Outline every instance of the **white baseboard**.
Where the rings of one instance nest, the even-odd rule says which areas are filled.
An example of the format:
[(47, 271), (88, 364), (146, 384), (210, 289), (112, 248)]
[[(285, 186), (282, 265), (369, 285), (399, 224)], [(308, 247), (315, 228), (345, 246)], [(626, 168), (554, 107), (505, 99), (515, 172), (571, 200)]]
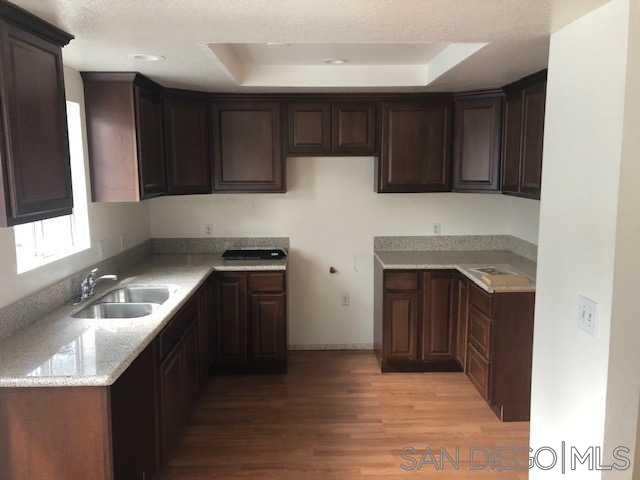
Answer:
[(373, 343), (366, 343), (362, 344), (321, 344), (299, 345), (289, 345), (287, 350), (315, 350), (319, 351), (328, 350), (345, 350), (368, 351), (373, 351)]

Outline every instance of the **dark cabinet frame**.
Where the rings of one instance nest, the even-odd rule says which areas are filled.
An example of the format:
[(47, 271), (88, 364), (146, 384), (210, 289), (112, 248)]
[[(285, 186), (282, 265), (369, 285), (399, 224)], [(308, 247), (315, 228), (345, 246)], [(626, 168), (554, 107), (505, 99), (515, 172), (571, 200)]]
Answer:
[[(451, 191), (452, 113), (452, 99), (450, 95), (434, 95), (410, 102), (404, 101), (386, 102), (382, 104), (381, 149), (376, 168), (376, 188), (379, 193), (403, 193), (444, 192)], [(423, 143), (423, 156), (418, 157), (418, 152), (414, 152), (414, 145), (395, 141), (391, 136), (394, 127), (393, 118), (396, 113), (402, 117), (403, 113), (423, 115), (423, 125), (418, 124), (400, 125), (399, 130), (410, 130), (415, 140)], [(414, 169), (414, 172), (403, 172), (408, 177), (413, 177), (413, 182), (394, 183), (391, 177), (401, 167)], [(414, 165), (394, 167), (394, 155), (398, 155), (406, 161)], [(439, 178), (430, 178), (432, 171), (438, 172)]]
[[(543, 70), (504, 87), (506, 97), (505, 104), (503, 145), (502, 190), (504, 194), (534, 199), (540, 199), (541, 178), (542, 172), (544, 126), (547, 70)], [(537, 110), (531, 108), (532, 96), (537, 96)], [(531, 171), (536, 178), (533, 182), (527, 178), (527, 171)], [(527, 162), (533, 162), (532, 170), (528, 168)]]
[[(214, 100), (211, 104), (211, 111), (213, 134), (213, 182), (214, 192), (231, 193), (278, 193), (286, 191), (286, 165), (284, 153), (282, 147), (281, 103), (274, 101), (236, 100)], [(236, 132), (224, 132), (223, 117), (225, 112), (268, 113), (271, 117), (271, 139), (265, 150), (259, 152), (256, 145), (252, 145), (250, 151), (244, 146), (237, 143), (241, 135)], [(232, 144), (233, 154), (243, 156), (252, 155), (255, 162), (267, 162), (271, 172), (271, 179), (251, 179), (251, 164), (245, 164), (243, 174), (248, 180), (234, 180), (225, 178), (225, 150), (229, 142), (225, 137), (225, 133), (231, 133), (232, 138), (237, 144)]]
[[(212, 193), (212, 169), (211, 154), (212, 156), (210, 111), (207, 95), (192, 92), (176, 90), (167, 90), (164, 97), (164, 110), (167, 181), (167, 192), (171, 195), (198, 194)], [(191, 172), (192, 178), (197, 180), (188, 183), (180, 180), (178, 173), (182, 168)], [(174, 117), (179, 109), (189, 122), (184, 125), (178, 125)], [(185, 130), (191, 133), (189, 138), (185, 138)]]
[[(0, 228), (65, 215), (72, 214), (73, 203), (62, 56), (61, 48), (70, 42), (74, 37), (11, 3), (0, 2)], [(36, 102), (47, 105), (46, 115), (39, 115), (30, 119), (22, 118)], [(23, 84), (34, 78), (38, 78), (37, 92), (21, 92)], [(45, 74), (37, 67), (50, 68), (53, 61), (53, 71), (50, 76)], [(38, 172), (35, 176), (33, 171), (36, 160)]]
[[(468, 192), (498, 192), (500, 188), (500, 171), (502, 146), (503, 101), (504, 94), (501, 90), (460, 95), (456, 96), (454, 106), (454, 136), (453, 159), (453, 191)], [(470, 125), (465, 123), (465, 115), (473, 111), (481, 113), (484, 121)], [(470, 166), (477, 170), (482, 170), (485, 174), (484, 178), (480, 179), (465, 178), (464, 171)], [(470, 145), (466, 144), (467, 137), (471, 137), (474, 142)]]

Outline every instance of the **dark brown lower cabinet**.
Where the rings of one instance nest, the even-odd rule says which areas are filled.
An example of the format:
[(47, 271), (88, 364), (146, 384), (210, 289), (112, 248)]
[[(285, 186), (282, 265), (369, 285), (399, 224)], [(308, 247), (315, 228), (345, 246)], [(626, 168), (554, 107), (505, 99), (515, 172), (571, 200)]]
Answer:
[(469, 289), (468, 339), (466, 371), (469, 378), (499, 418), (504, 421), (529, 421), (530, 409), (532, 352), (533, 346), (533, 329), (535, 294), (531, 292), (517, 293), (499, 293), (489, 294), (470, 284)]
[(460, 371), (463, 367), (456, 362), (455, 353), (456, 318), (452, 304), (456, 272), (448, 270), (420, 271), (385, 271), (383, 275), (383, 298), (380, 318), (376, 320), (382, 323), (381, 328), (374, 328), (382, 332), (382, 341), (377, 349), (383, 371)]
[(374, 281), (374, 347), (383, 372), (414, 371), (465, 371), (469, 379), (499, 418), (504, 421), (525, 421), (529, 419), (535, 294), (531, 292), (487, 293), (457, 271), (451, 270), (385, 270), (376, 262)]
[(287, 352), (286, 277), (283, 272), (223, 272), (218, 279), (218, 299), (217, 328), (218, 348), (214, 364), (217, 371), (230, 372), (286, 372), (287, 364)]

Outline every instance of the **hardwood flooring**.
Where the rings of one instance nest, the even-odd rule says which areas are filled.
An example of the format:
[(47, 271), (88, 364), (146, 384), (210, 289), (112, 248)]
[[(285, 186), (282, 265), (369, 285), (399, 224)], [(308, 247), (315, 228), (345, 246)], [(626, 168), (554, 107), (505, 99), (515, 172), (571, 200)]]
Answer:
[[(472, 471), (469, 459), (471, 449), (524, 448), (528, 446), (529, 423), (500, 423), (463, 373), (380, 374), (374, 354), (366, 352), (289, 352), (289, 375), (261, 375), (213, 377), (205, 389), (165, 473), (165, 480), (254, 479), (348, 480), (353, 479), (527, 479), (527, 471), (498, 471), (488, 468)], [(424, 460), (439, 460), (443, 448), (454, 457), (456, 448), (460, 449), (461, 466), (458, 470), (447, 463), (441, 471), (428, 463), (415, 471), (416, 463), (400, 456), (408, 445), (418, 450), (410, 454), (418, 463), (428, 447), (435, 455)], [(481, 450), (475, 450), (477, 465), (485, 463), (486, 457)], [(401, 465), (415, 468), (411, 471), (402, 470)], [(514, 462), (505, 461), (502, 466), (513, 466)], [(526, 450), (520, 461), (526, 463)]]

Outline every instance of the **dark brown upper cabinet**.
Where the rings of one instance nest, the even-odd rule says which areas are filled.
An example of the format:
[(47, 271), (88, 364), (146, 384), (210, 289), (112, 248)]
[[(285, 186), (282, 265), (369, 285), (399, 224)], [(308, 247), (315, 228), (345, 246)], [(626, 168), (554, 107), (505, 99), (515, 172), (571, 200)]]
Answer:
[(165, 138), (168, 194), (202, 194), (211, 193), (212, 189), (211, 180), (211, 171), (209, 109), (206, 95), (200, 95), (188, 92), (168, 91), (165, 95), (165, 110), (164, 114), (165, 126)]
[(373, 155), (376, 151), (376, 111), (375, 104), (370, 102), (346, 101), (339, 103), (322, 102), (310, 103), (289, 103), (288, 108), (288, 153), (294, 155)]
[(285, 167), (284, 156), (281, 146), (281, 103), (273, 102), (239, 101), (215, 101), (212, 105), (212, 119), (214, 154), (214, 192), (282, 192), (286, 191), (285, 180)]
[(461, 95), (456, 97), (454, 105), (454, 164), (453, 187), (455, 191), (480, 192), (499, 192), (499, 173), (500, 169), (503, 92), (492, 92), (474, 95)]
[(336, 154), (353, 155), (373, 155), (376, 151), (376, 111), (375, 104), (363, 102), (344, 102), (332, 104), (332, 153)]
[(507, 194), (536, 199), (540, 198), (543, 151), (545, 109), (546, 95), (546, 70), (532, 75), (505, 87), (506, 95), (503, 146), (502, 192)]
[(54, 26), (7, 2), (2, 1), (0, 7), (0, 225), (4, 227), (64, 215), (71, 214), (73, 204), (62, 57), (61, 48), (69, 42), (73, 37)]
[(294, 154), (327, 154), (331, 152), (331, 107), (329, 103), (292, 103), (288, 105), (288, 131), (289, 135), (288, 144), (288, 152)]
[(167, 193), (167, 183), (165, 163), (163, 115), (163, 92), (161, 87), (140, 74), (127, 72), (119, 73), (82, 72), (85, 92), (85, 102), (93, 200), (97, 202), (125, 202), (138, 201)]
[(451, 190), (451, 96), (443, 95), (409, 103), (405, 102), (388, 102), (383, 104), (382, 115), (382, 138), (381, 153), (377, 167), (377, 191), (381, 193), (394, 192), (438, 192)]

